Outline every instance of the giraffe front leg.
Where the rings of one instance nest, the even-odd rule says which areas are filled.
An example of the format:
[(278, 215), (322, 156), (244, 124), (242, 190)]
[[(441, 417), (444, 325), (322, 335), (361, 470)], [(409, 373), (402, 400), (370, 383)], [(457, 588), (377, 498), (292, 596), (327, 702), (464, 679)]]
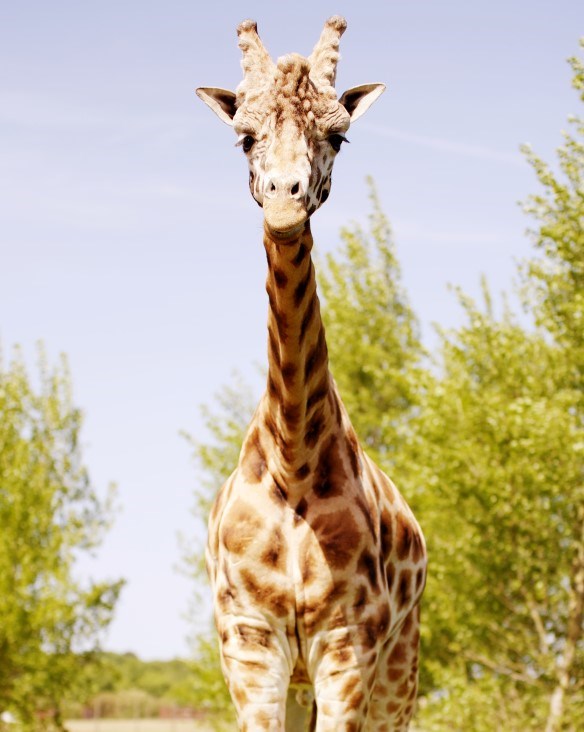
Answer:
[(416, 606), (408, 615), (398, 633), (387, 641), (379, 656), (376, 680), (369, 709), (367, 732), (404, 732), (408, 730), (415, 706), (418, 684), (419, 622), (419, 606)]
[(236, 711), (239, 730), (243, 732), (284, 732), (286, 703), (290, 674), (290, 666), (289, 653), (273, 629), (255, 622), (239, 621), (221, 631), (221, 657), (224, 676)]
[(316, 732), (359, 732), (365, 728), (369, 702), (374, 683), (377, 654), (375, 650), (364, 648), (344, 630), (337, 630), (329, 633), (318, 642), (312, 650), (317, 659), (314, 668), (314, 690), (317, 710), (316, 725)]

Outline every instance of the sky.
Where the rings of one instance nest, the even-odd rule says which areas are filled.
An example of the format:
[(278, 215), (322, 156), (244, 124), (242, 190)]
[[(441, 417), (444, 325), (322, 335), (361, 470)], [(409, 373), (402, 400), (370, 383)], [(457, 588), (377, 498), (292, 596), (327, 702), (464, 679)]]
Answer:
[(340, 227), (366, 221), (369, 208), (365, 176), (374, 176), (383, 208), (392, 222), (405, 285), (428, 345), (436, 344), (432, 323), (455, 327), (462, 319), (449, 283), (477, 296), (482, 273), (496, 293), (513, 288), (518, 261), (531, 253), (527, 220), (518, 203), (539, 188), (518, 148), (529, 142), (542, 158), (552, 162), (569, 114), (579, 112), (566, 58), (578, 52), (578, 38), (584, 34), (584, 6), (580, 0), (484, 0), (361, 2), (166, 2), (50, 2), (24, 0), (3, 5), (0, 29), (0, 341), (6, 362), (17, 343), (34, 372), (36, 342), (43, 341), (53, 364), (65, 352), (72, 372), (75, 403), (84, 411), (83, 454), (95, 487), (104, 494), (110, 481), (117, 483), (119, 513), (96, 558), (79, 569), (97, 578), (126, 578), (127, 584), (104, 644), (109, 650), (135, 652), (148, 659), (189, 655), (188, 634), (209, 626), (209, 604), (189, 604), (195, 583), (176, 570), (182, 557), (178, 535), (201, 539), (201, 529), (192, 512), (197, 473), (182, 429), (201, 441), (207, 437), (199, 409), (238, 371), (259, 387), (256, 365), (265, 363), (267, 306), (261, 212), (248, 194), (246, 163), (232, 133), (193, 94), (196, 86), (236, 87), (241, 77), (235, 28), (246, 16), (257, 20), (261, 37), (274, 58), (294, 50), (308, 56), (327, 17), (340, 12), (348, 21), (337, 78), (338, 93), (358, 84), (383, 81), (388, 90), (351, 130), (335, 166), (330, 201), (312, 218), (316, 250), (335, 251)]

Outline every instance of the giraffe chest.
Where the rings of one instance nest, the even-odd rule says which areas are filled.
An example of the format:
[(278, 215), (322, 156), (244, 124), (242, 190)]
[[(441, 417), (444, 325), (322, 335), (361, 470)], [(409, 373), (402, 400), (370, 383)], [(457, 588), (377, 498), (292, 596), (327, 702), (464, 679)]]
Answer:
[(234, 491), (217, 526), (215, 594), (220, 612), (235, 615), (251, 612), (279, 626), (289, 634), (315, 634), (320, 628), (360, 624), (379, 606), (388, 606), (390, 599), (376, 509), (369, 506), (360, 487), (332, 500), (309, 496), (293, 508), (284, 501), (274, 501), (270, 494), (255, 486), (253, 490)]
[(418, 524), (390, 481), (364, 463), (363, 480), (347, 481), (341, 491), (325, 491), (322, 497), (311, 491), (293, 507), (275, 492), (269, 480), (251, 484), (237, 470), (219, 495), (210, 522), (208, 558), (215, 601), (216, 619), (224, 653), (253, 660), (270, 649), (285, 658), (290, 679), (302, 685), (315, 678), (315, 659), (336, 670), (374, 662), (378, 651), (402, 624), (420, 597), (425, 577), (425, 552)]

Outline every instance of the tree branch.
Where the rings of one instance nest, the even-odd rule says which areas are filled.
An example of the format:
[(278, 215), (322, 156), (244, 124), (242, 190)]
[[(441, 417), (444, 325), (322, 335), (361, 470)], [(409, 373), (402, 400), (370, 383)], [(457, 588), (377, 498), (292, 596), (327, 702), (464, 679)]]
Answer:
[(516, 681), (533, 686), (539, 686), (539, 683), (537, 679), (520, 672), (514, 670), (505, 665), (496, 662), (481, 654), (475, 654), (467, 652), (463, 655), (468, 661), (482, 665), (499, 674), (504, 675)]

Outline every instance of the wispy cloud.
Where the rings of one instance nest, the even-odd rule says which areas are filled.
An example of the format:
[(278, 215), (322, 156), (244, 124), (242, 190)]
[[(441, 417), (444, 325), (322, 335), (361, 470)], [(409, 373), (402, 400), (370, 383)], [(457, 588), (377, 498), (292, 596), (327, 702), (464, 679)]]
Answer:
[(362, 127), (376, 134), (398, 140), (433, 149), (442, 152), (503, 162), (509, 164), (522, 164), (522, 158), (519, 152), (504, 152), (485, 146), (462, 143), (456, 141), (416, 134), (383, 125), (364, 122)]

